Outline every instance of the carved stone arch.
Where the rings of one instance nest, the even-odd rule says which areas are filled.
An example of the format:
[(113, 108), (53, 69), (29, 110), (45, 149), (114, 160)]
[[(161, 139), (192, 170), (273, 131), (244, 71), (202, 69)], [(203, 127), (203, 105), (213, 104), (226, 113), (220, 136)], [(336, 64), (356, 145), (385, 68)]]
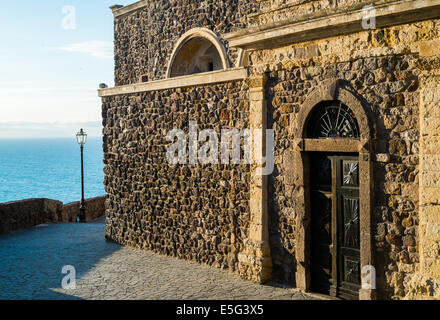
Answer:
[(369, 116), (365, 107), (365, 102), (346, 86), (343, 81), (338, 79), (339, 80), (329, 80), (325, 82), (319, 87), (314, 90), (308, 95), (299, 112), (297, 115), (296, 124), (293, 131), (295, 139), (301, 139), (306, 138), (306, 132), (309, 116), (311, 115), (313, 108), (321, 102), (324, 101), (338, 100), (350, 108), (353, 112), (358, 122), (360, 130), (360, 140), (369, 140), (375, 137), (375, 131)]
[(226, 49), (220, 38), (212, 31), (206, 28), (195, 28), (188, 31), (181, 36), (177, 42), (174, 48), (169, 61), (167, 69), (167, 73), (166, 78), (172, 78), (173, 69), (175, 65), (176, 59), (184, 46), (190, 41), (198, 38), (204, 40), (212, 45), (216, 50), (218, 54), (221, 64), (222, 69), (229, 69), (229, 61), (227, 55)]

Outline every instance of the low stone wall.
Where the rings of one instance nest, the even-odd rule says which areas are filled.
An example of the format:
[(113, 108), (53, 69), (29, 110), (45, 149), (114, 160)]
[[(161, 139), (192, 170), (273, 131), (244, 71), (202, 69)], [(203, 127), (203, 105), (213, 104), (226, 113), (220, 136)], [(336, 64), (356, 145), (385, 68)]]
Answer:
[[(105, 195), (100, 197), (92, 198), (86, 200), (86, 222), (92, 221), (96, 219), (105, 215)], [(66, 204), (62, 207), (61, 215), (59, 215), (62, 222), (75, 222), (76, 218), (79, 214), (80, 202), (79, 201)]]
[[(79, 213), (79, 202), (76, 202), (64, 205), (59, 201), (42, 198), (37, 199), (28, 199), (0, 204), (0, 236), (41, 224), (52, 222), (74, 222), (76, 217)], [(86, 221), (91, 221), (105, 215), (105, 196), (86, 200)]]
[(57, 214), (62, 208), (62, 202), (48, 199), (28, 199), (26, 200), (11, 202), (0, 204), (0, 235), (4, 235), (18, 230), (49, 222), (57, 218)]

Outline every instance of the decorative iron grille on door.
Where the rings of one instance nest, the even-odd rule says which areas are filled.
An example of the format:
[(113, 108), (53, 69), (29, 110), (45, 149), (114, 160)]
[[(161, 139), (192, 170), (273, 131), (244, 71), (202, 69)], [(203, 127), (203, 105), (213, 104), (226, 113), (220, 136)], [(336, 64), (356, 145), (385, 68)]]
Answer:
[(309, 120), (308, 131), (308, 138), (345, 138), (358, 139), (360, 136), (359, 125), (351, 109), (342, 103), (337, 101), (330, 101), (326, 102), (322, 102), (313, 109), (313, 112)]

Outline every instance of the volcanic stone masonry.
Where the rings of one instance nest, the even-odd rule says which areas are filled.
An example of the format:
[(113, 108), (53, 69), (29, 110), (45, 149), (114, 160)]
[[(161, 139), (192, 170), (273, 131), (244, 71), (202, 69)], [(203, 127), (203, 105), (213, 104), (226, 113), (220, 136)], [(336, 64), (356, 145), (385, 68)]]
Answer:
[(215, 129), (218, 133), (221, 128), (248, 127), (249, 107), (246, 84), (242, 81), (220, 85), (168, 90), (104, 98), (103, 105), (104, 128), (105, 180), (108, 202), (106, 231), (109, 238), (122, 244), (152, 250), (156, 252), (205, 263), (234, 271), (238, 268), (237, 253), (242, 251), (249, 224), (249, 167), (245, 165), (236, 166), (218, 165), (191, 166), (177, 164), (170, 167), (166, 158), (166, 147), (170, 144), (166, 139), (166, 133), (176, 128), (188, 131), (189, 121), (196, 121), (202, 127)]
[[(310, 291), (315, 277), (311, 273), (310, 210), (307, 155), (316, 152), (357, 153), (360, 161), (360, 178), (368, 184), (360, 186), (360, 260), (375, 266), (376, 287), (359, 289), (360, 299), (440, 299), (440, 19), (440, 1), (390, 1), (268, 0), (253, 1), (151, 0), (137, 2), (129, 6), (112, 6), (115, 17), (115, 88), (101, 89), (102, 104), (106, 199), (106, 237), (121, 244), (198, 262), (229, 270), (247, 279), (261, 283), (272, 280)], [(171, 165), (166, 161), (167, 131), (180, 129), (188, 133), (189, 121), (197, 121), (200, 130), (213, 128), (219, 135), (222, 129), (268, 128), (275, 132), (274, 171), (269, 177), (256, 177), (254, 165), (241, 164)], [(364, 114), (369, 132), (361, 132), (360, 140), (340, 144), (336, 141), (313, 140), (297, 132), (308, 120), (303, 114), (311, 102), (341, 100), (357, 115)], [(229, 67), (224, 70), (166, 79), (179, 38), (195, 29), (194, 35), (180, 41), (184, 45), (197, 35), (224, 47)], [(377, 28), (364, 30), (361, 22), (364, 5), (372, 3), (376, 11)], [(216, 37), (204, 36), (203, 29), (214, 31)], [(323, 20), (324, 29), (317, 24)]]

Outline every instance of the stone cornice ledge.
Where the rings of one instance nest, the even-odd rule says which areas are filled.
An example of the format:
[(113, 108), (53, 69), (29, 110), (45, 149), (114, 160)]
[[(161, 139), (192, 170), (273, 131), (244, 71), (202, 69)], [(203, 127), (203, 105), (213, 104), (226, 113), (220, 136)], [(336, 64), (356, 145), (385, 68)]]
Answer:
[[(223, 38), (229, 41), (229, 46), (245, 49), (254, 49), (271, 48), (301, 42), (314, 40), (362, 31), (362, 20), (366, 14), (362, 9), (358, 9), (350, 12), (346, 12), (336, 13), (332, 15), (315, 15), (304, 21), (295, 21), (296, 17), (290, 20), (283, 21), (283, 24), (277, 23), (254, 27), (252, 27), (223, 35)], [(440, 0), (403, 0), (375, 6), (376, 12), (376, 27), (379, 28), (440, 17)]]
[(141, 9), (146, 6), (150, 4), (153, 0), (141, 0), (126, 6), (116, 5), (110, 6), (110, 8), (113, 12), (115, 18), (121, 17), (139, 9)]
[(189, 87), (234, 81), (242, 80), (248, 77), (248, 68), (233, 68), (235, 69), (230, 69), (196, 74), (148, 82), (126, 85), (103, 89), (99, 89), (98, 93), (100, 97), (128, 94), (143, 92), (163, 90), (176, 88)]

